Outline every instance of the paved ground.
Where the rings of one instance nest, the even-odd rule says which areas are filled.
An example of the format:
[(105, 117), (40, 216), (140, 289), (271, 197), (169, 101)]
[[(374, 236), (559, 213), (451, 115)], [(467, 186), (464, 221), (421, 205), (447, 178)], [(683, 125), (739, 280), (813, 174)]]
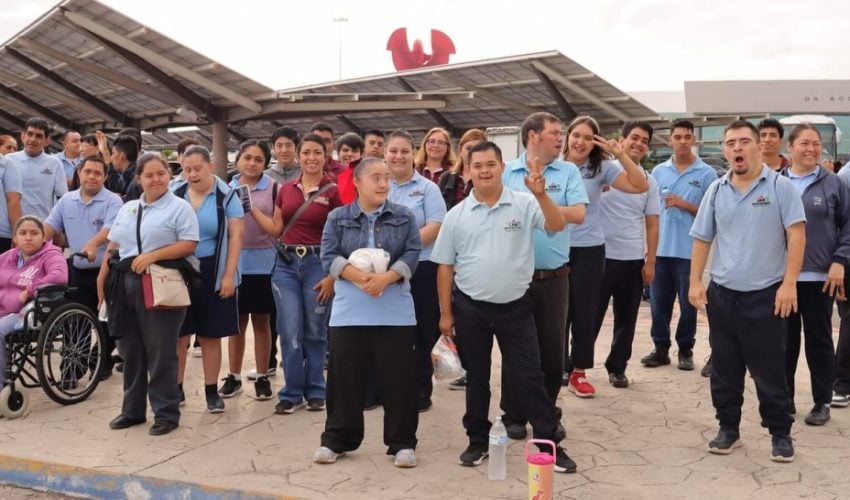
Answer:
[[(190, 358), (187, 401), (179, 430), (163, 438), (149, 437), (145, 426), (119, 432), (109, 431), (106, 423), (117, 414), (122, 391), (119, 377), (110, 378), (88, 401), (73, 407), (59, 407), (37, 391), (31, 391), (31, 412), (23, 419), (0, 422), (0, 472), (23, 462), (27, 471), (38, 471), (42, 464), (64, 464), (41, 475), (54, 482), (61, 473), (72, 477), (68, 484), (104, 483), (98, 474), (115, 474), (162, 484), (182, 482), (269, 495), (308, 498), (525, 498), (527, 487), (521, 441), (510, 443), (507, 481), (487, 481), (486, 467), (464, 468), (455, 464), (467, 441), (460, 422), (463, 411), (463, 393), (448, 390), (445, 380), (436, 383), (433, 409), (420, 417), (417, 469), (396, 470), (381, 443), (381, 409), (366, 413), (367, 438), (362, 448), (331, 466), (314, 465), (310, 461), (324, 423), (324, 413), (299, 412), (289, 416), (273, 415), (274, 401), (256, 402), (245, 394), (227, 401), (227, 412), (216, 416), (205, 413), (199, 359)], [(561, 399), (568, 436), (565, 445), (580, 467), (577, 474), (556, 476), (557, 498), (652, 499), (675, 498), (824, 498), (850, 498), (850, 409), (833, 410), (833, 420), (823, 428), (806, 427), (801, 420), (810, 405), (808, 372), (803, 361), (798, 374), (798, 421), (793, 430), (798, 459), (793, 464), (775, 464), (769, 460), (770, 438), (759, 426), (753, 384), (748, 382), (742, 429), (743, 447), (727, 458), (706, 454), (705, 445), (716, 431), (706, 378), (670, 367), (647, 369), (633, 363), (628, 373), (633, 385), (624, 391), (610, 387), (601, 365), (610, 342), (610, 317), (597, 344), (597, 368), (589, 373), (599, 392), (595, 399), (581, 400), (564, 391)], [(650, 351), (648, 307), (642, 307), (633, 359)], [(701, 317), (696, 357), (706, 355), (706, 325)], [(146, 496), (124, 485), (123, 495), (132, 498)], [(497, 401), (499, 390), (495, 385), (493, 401)], [(496, 404), (491, 405), (491, 415), (497, 415)], [(494, 376), (499, 368), (497, 353)], [(278, 387), (283, 377), (273, 379)]]

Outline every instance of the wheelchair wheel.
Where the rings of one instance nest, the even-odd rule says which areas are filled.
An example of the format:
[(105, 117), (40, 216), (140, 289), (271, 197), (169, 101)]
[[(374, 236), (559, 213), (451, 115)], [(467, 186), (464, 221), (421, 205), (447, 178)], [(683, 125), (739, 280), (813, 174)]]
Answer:
[(25, 392), (18, 390), (13, 390), (11, 385), (8, 385), (0, 391), (0, 415), (10, 419), (14, 419), (23, 415), (26, 411), (28, 407), (28, 397)]
[(39, 336), (36, 351), (36, 366), (41, 385), (45, 393), (54, 401), (63, 405), (75, 404), (87, 399), (97, 387), (105, 353), (105, 335), (94, 314), (85, 307), (76, 303), (68, 303), (54, 309), (44, 322)]

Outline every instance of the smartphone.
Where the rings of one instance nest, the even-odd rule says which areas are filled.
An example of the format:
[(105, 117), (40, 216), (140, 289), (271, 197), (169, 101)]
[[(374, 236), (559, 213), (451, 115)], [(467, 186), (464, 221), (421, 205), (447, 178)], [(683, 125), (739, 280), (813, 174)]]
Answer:
[(251, 211), (252, 207), (252, 203), (251, 199), (250, 188), (246, 185), (241, 185), (237, 188), (237, 194), (242, 205), (244, 213), (247, 213)]

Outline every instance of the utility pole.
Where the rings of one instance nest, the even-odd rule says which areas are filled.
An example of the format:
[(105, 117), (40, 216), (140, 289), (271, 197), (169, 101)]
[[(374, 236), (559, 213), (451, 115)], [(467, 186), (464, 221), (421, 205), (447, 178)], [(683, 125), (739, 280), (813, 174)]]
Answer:
[(338, 37), (338, 79), (342, 81), (342, 64), (343, 42), (343, 28), (344, 24), (348, 22), (348, 18), (344, 17), (338, 17), (333, 19), (333, 22), (339, 24)]

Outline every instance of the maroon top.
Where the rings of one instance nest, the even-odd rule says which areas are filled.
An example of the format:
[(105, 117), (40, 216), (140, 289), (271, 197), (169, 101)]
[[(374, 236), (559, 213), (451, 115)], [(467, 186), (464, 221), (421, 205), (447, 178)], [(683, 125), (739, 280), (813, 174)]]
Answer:
[[(323, 229), (329, 213), (334, 209), (342, 205), (337, 186), (328, 190), (313, 200), (306, 210), (304, 210), (290, 230), (286, 234), (281, 236), (280, 242), (289, 245), (320, 245)], [(281, 209), (284, 224), (285, 226), (305, 200), (305, 195), (301, 186), (301, 177), (281, 185), (275, 204)], [(321, 179), (318, 187), (314, 191), (334, 181), (327, 175)]]

